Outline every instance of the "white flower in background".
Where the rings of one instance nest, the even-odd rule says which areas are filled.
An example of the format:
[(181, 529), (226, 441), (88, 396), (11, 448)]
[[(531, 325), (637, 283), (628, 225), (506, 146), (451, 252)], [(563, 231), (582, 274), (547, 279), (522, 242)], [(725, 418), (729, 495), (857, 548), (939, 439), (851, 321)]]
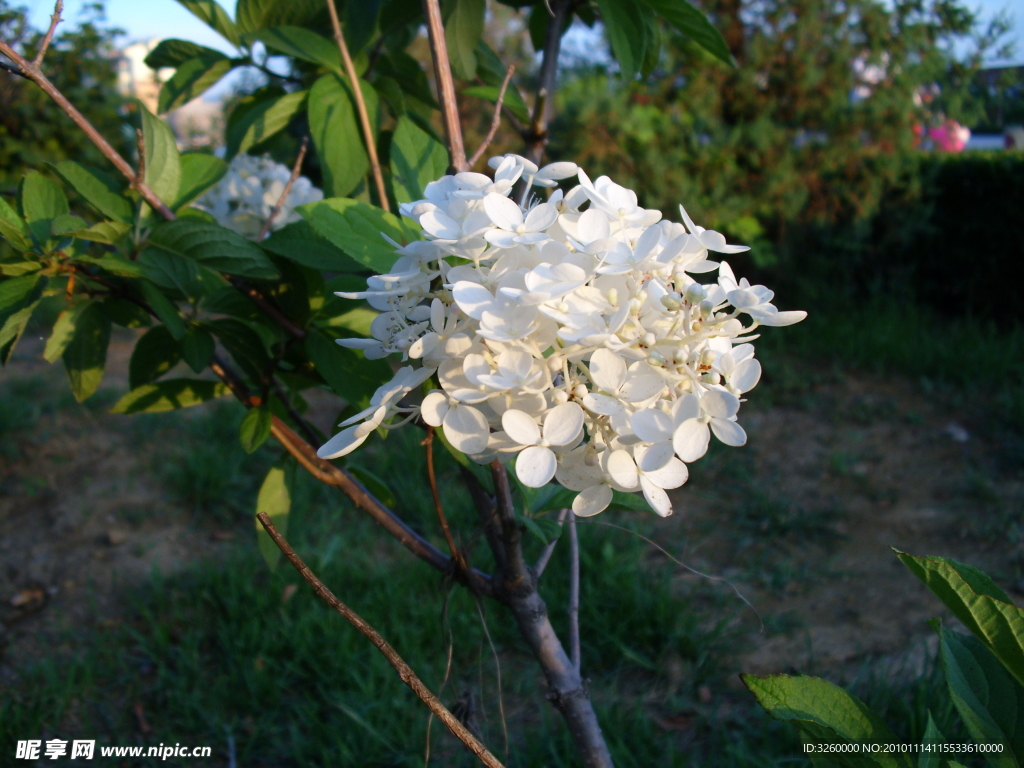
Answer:
[[(257, 237), (275, 205), (279, 202), (291, 175), (291, 169), (266, 157), (256, 157), (245, 154), (239, 154), (231, 161), (227, 175), (197, 201), (195, 206), (211, 214), (220, 225), (233, 230), (251, 240)], [(308, 178), (300, 176), (296, 179), (270, 227), (273, 231), (302, 218), (294, 209), (306, 203), (323, 200), (323, 192), (312, 185)]]
[[(371, 326), (372, 339), (342, 339), (337, 342), (377, 358), (394, 352), (419, 363), (405, 367), (373, 397), (371, 407), (340, 425), (345, 428), (319, 451), (331, 459), (356, 449), (375, 429), (396, 427), (417, 416), (442, 431), (450, 444), (478, 463), (513, 462), (520, 483), (537, 488), (554, 480), (578, 494), (572, 506), (578, 516), (595, 515), (610, 506), (615, 492), (640, 492), (659, 516), (673, 513), (668, 491), (686, 483), (689, 464), (705, 455), (712, 437), (729, 446), (744, 445), (747, 437), (737, 418), (743, 399), (762, 377), (752, 344), (759, 326), (785, 326), (802, 320), (807, 313), (777, 310), (771, 290), (736, 277), (728, 263), (710, 260), (715, 253), (734, 254), (748, 249), (727, 243), (723, 234), (697, 226), (680, 205), (681, 224), (662, 220), (660, 212), (641, 208), (636, 193), (602, 177), (592, 181), (573, 163), (556, 163), (540, 168), (516, 154), (490, 159), (495, 178), (465, 172), (429, 183), (425, 199), (401, 206), (402, 214), (420, 224), (425, 240), (395, 248), (398, 259), (389, 274), (368, 278), (368, 291), (341, 295), (365, 299), (381, 313)], [(432, 378), (439, 385), (417, 403), (412, 391)], [(580, 184), (567, 190), (544, 191), (575, 175)], [(702, 284), (696, 276), (717, 270), (717, 279)], [(517, 180), (526, 187), (518, 202), (512, 196)]]

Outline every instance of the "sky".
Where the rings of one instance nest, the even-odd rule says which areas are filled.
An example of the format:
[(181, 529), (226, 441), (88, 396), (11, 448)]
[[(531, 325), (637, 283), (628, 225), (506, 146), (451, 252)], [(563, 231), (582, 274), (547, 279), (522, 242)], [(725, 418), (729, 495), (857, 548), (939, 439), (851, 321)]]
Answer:
[[(231, 53), (230, 45), (175, 0), (106, 0), (107, 22), (126, 31), (125, 43), (154, 38), (180, 38), (190, 40)], [(1024, 62), (1024, 9), (1017, 0), (967, 0), (967, 6), (980, 11), (982, 21), (986, 21), (1001, 10), (1009, 10), (1014, 15), (1014, 26), (1010, 36), (1017, 41), (1017, 49), (1013, 61)], [(48, 25), (54, 4), (48, 0), (20, 0), (30, 11), (30, 19), (35, 26), (42, 28)], [(83, 4), (83, 0), (65, 0), (64, 20), (74, 22)], [(229, 0), (218, 1), (233, 14), (234, 3)]]

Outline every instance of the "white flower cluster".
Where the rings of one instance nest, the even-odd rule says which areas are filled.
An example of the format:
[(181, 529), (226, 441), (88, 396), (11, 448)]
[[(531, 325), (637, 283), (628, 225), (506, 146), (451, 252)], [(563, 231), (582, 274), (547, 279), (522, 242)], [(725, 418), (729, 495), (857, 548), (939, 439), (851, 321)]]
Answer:
[[(400, 256), (389, 274), (369, 277), (367, 291), (338, 295), (365, 299), (378, 311), (368, 339), (340, 339), (338, 343), (377, 358), (394, 353), (412, 361), (374, 395), (370, 407), (339, 425), (345, 428), (319, 450), (320, 457), (335, 458), (355, 450), (375, 429), (398, 426), (419, 415), (428, 424), (440, 428), (450, 445), (479, 463), (515, 461), (515, 472), (524, 486), (541, 487), (553, 479), (577, 493), (572, 509), (581, 517), (598, 513), (610, 505), (614, 491), (642, 491), (653, 510), (664, 517), (673, 511), (667, 492), (688, 480), (687, 465), (705, 454), (712, 434), (728, 446), (744, 445), (747, 436), (736, 420), (743, 395), (757, 384), (762, 371), (751, 343), (757, 326), (785, 326), (802, 320), (807, 313), (777, 311), (768, 288), (736, 279), (728, 263), (710, 260), (712, 253), (737, 253), (747, 248), (727, 244), (723, 234), (696, 226), (680, 206), (683, 224), (663, 221), (660, 212), (638, 207), (636, 193), (602, 177), (593, 182), (574, 163), (560, 162), (540, 168), (520, 156), (493, 157), (494, 178), (468, 171), (429, 183), (424, 200), (402, 206), (402, 213), (418, 222), (426, 239), (395, 247)], [(577, 175), (579, 184), (566, 193), (557, 188), (544, 202), (533, 191)], [(403, 404), (404, 396), (435, 376), (438, 385), (417, 404)], [(694, 276), (716, 270), (717, 281), (702, 285)], [(509, 197), (518, 180), (526, 191), (518, 203)]]
[[(227, 174), (197, 201), (196, 207), (209, 212), (221, 226), (235, 231), (250, 239), (257, 237), (275, 205), (279, 202), (291, 175), (291, 169), (266, 157), (257, 157), (239, 153), (231, 162)], [(323, 200), (323, 192), (312, 184), (308, 178), (299, 176), (296, 180), (271, 226), (272, 231), (302, 218), (294, 209), (303, 204)]]

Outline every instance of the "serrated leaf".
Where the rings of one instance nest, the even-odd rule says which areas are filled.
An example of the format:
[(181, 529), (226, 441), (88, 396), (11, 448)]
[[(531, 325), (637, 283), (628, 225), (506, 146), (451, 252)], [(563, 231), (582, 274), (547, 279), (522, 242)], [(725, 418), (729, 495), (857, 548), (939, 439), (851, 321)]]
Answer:
[(42, 263), (34, 261), (22, 261), (18, 262), (8, 262), (0, 263), (0, 274), (10, 277), (18, 277), (40, 271), (44, 266)]
[(235, 62), (218, 52), (210, 52), (188, 60), (180, 65), (173, 76), (161, 87), (158, 103), (158, 112), (162, 114), (170, 111), (202, 95), (225, 75), (235, 67)]
[(399, 84), (403, 91), (431, 109), (438, 109), (439, 105), (431, 92), (427, 76), (419, 62), (415, 58), (403, 51), (396, 51), (386, 55), (382, 55), (375, 61), (375, 69), (381, 74), (389, 77)]
[(270, 96), (252, 97), (238, 105), (229, 117), (226, 132), (226, 159), (230, 160), (234, 156), (267, 139), (285, 128), (305, 104), (309, 91), (300, 90), (295, 92)]
[[(257, 498), (255, 514), (266, 513), (275, 527), (283, 537), (287, 535), (288, 521), (294, 489), (295, 462), (288, 457), (277, 462), (269, 471), (262, 484)], [(273, 570), (277, 566), (281, 552), (257, 518), (255, 522), (259, 549), (269, 567)]]
[[(476, 91), (475, 95), (496, 103), (500, 87), (506, 77), (507, 67), (483, 38), (477, 44), (476, 52), (478, 67), (478, 73), (485, 86), (481, 89), (467, 89), (462, 92)], [(508, 108), (524, 123), (528, 122), (530, 118), (530, 112), (514, 81), (510, 81), (507, 88), (503, 103)], [(541, 10), (546, 14), (546, 9), (541, 5)], [(570, 22), (571, 14), (569, 14), (566, 23)]]
[(15, 311), (2, 316), (0, 324), (0, 362), (5, 366), (10, 359), (17, 344), (22, 337), (34, 311), (41, 304), (40, 300), (36, 300)]
[(304, 341), (305, 350), (317, 371), (336, 393), (350, 403), (360, 408), (366, 407), (377, 388), (392, 376), (390, 368), (384, 360), (366, 360), (351, 350), (341, 347), (319, 330), (310, 329)]
[(399, 217), (363, 202), (346, 198), (332, 198), (300, 206), (297, 210), (312, 225), (315, 230), (357, 262), (381, 274), (387, 273), (398, 257), (393, 248), (381, 235), (386, 234), (401, 245), (421, 238), (419, 231)]
[(209, 364), (215, 351), (215, 343), (209, 332), (204, 329), (192, 326), (188, 328), (180, 343), (181, 357), (192, 369), (196, 373), (202, 372)]
[(932, 748), (939, 746), (945, 743), (945, 739), (935, 723), (929, 710), (926, 729), (922, 739), (922, 746), (930, 749), (922, 749), (918, 760), (918, 764), (917, 768), (942, 768), (942, 758), (940, 753)]
[(533, 518), (527, 516), (518, 518), (522, 522), (526, 531), (532, 535), (544, 544), (546, 544), (560, 536), (562, 527), (556, 521), (543, 518)]
[(358, 307), (334, 316), (325, 317), (321, 322), (321, 326), (333, 329), (346, 329), (362, 337), (370, 337), (371, 324), (379, 313), (364, 307)]
[[(84, 229), (80, 229), (70, 233), (76, 238), (113, 245), (131, 230), (131, 226), (120, 222), (102, 221)], [(108, 261), (123, 261), (127, 266), (119, 274), (125, 274), (124, 270), (129, 270), (128, 275), (137, 276), (141, 273), (138, 267), (125, 259), (119, 259), (113, 257)], [(103, 259), (93, 259), (92, 263), (100, 263)], [(112, 267), (111, 271), (115, 271)]]
[(380, 11), (381, 0), (361, 0), (357, 2), (349, 2), (345, 4), (343, 29), (345, 38), (352, 55), (356, 54), (362, 51), (373, 37)]
[(228, 274), (257, 279), (271, 280), (279, 277), (278, 272), (264, 252), (256, 245), (237, 233), (222, 226), (195, 219), (178, 219), (160, 224), (150, 234), (150, 248), (191, 259), (211, 269)]
[(191, 203), (222, 179), (228, 171), (228, 165), (221, 159), (211, 154), (199, 153), (189, 153), (181, 156), (180, 160), (181, 178), (178, 193), (174, 201), (168, 203), (169, 207), (175, 211)]
[(51, 237), (51, 223), (54, 218), (69, 213), (68, 201), (63, 191), (57, 183), (35, 171), (31, 171), (24, 177), (21, 188), (21, 211), (30, 233), (38, 244), (45, 244)]
[(179, 3), (185, 7), (197, 17), (224, 37), (236, 47), (240, 44), (240, 36), (236, 24), (216, 0), (178, 0)]
[(233, 318), (222, 318), (206, 321), (203, 326), (216, 336), (230, 353), (235, 361), (251, 379), (261, 383), (272, 362), (259, 335), (248, 324)]
[(1005, 748), (999, 754), (987, 754), (990, 763), (1000, 766), (1017, 767), (1024, 752), (1024, 688), (1011, 677), (979, 639), (953, 632), (940, 626), (940, 656), (952, 700), (968, 731), (978, 744), (1000, 744)]
[(23, 251), (30, 250), (32, 246), (28, 228), (19, 214), (0, 196), (0, 236), (7, 240), (15, 249)]
[(158, 287), (146, 281), (141, 281), (140, 289), (146, 302), (157, 316), (166, 326), (174, 339), (179, 340), (185, 336), (185, 325), (174, 303), (161, 292)]
[(141, 253), (135, 263), (139, 266), (144, 277), (162, 289), (180, 293), (185, 298), (194, 301), (204, 295), (203, 283), (200, 278), (201, 267), (194, 260), (157, 248), (146, 248)]
[(133, 391), (156, 380), (174, 367), (180, 359), (180, 346), (166, 325), (158, 325), (153, 327), (140, 337), (133, 350), (129, 363), (129, 385)]
[[(347, 195), (358, 185), (369, 169), (369, 161), (358, 120), (353, 96), (347, 81), (339, 75), (329, 74), (318, 79), (311, 90), (308, 113), (311, 133), (321, 163), (325, 193), (334, 196)], [(375, 90), (369, 84), (359, 81), (375, 135), (378, 101)]]
[(632, 81), (638, 72), (644, 59), (648, 40), (648, 27), (642, 15), (651, 13), (650, 8), (633, 0), (595, 0), (601, 13), (614, 57), (618, 63), (624, 81)]
[[(886, 744), (897, 741), (891, 730), (859, 700), (841, 688), (819, 678), (800, 676), (776, 675), (765, 676), (741, 675), (741, 679), (757, 700), (773, 718), (793, 723), (809, 740), (862, 745)], [(857, 753), (836, 752), (836, 765), (858, 765), (873, 764), (885, 768), (910, 768), (912, 762), (907, 754), (887, 754), (883, 752)]]
[(124, 187), (103, 171), (83, 166), (73, 161), (67, 160), (52, 166), (53, 171), (69, 186), (73, 189), (90, 205), (103, 215), (120, 222), (127, 224), (131, 223), (133, 214), (131, 202), (120, 193)]
[(190, 379), (171, 379), (144, 385), (134, 389), (127, 394), (111, 409), (111, 413), (127, 414), (164, 412), (197, 405), (218, 397), (229, 395), (231, 391), (224, 383), (217, 381)]
[(309, 267), (334, 272), (357, 272), (366, 269), (351, 259), (341, 250), (316, 231), (309, 222), (302, 220), (287, 225), (276, 231), (260, 244), (263, 249)]
[(152, 69), (175, 68), (187, 61), (200, 56), (212, 54), (224, 55), (218, 51), (187, 40), (175, 39), (166, 39), (159, 42), (157, 46), (145, 57), (144, 63)]
[(423, 199), (425, 187), (428, 183), (444, 176), (448, 167), (448, 154), (445, 146), (419, 128), (407, 116), (398, 120), (390, 145), (390, 161), (395, 195), (398, 202), (409, 202)]
[(137, 105), (141, 117), (143, 136), (145, 147), (145, 165), (144, 174), (146, 183), (159, 198), (166, 203), (176, 198), (180, 185), (180, 156), (175, 138), (169, 126), (162, 120), (154, 115), (139, 101)]
[(240, 442), (243, 449), (246, 453), (252, 453), (260, 447), (271, 434), (272, 416), (269, 408), (264, 406), (249, 409), (240, 425)]
[(90, 299), (79, 303), (61, 312), (54, 324), (53, 329), (44, 349), (43, 356), (46, 361), (52, 363), (56, 362), (64, 353), (74, 336), (77, 324), (82, 314), (94, 303)]
[(47, 277), (37, 274), (33, 274), (13, 278), (8, 280), (0, 281), (0, 320), (6, 315), (14, 312), (39, 299), (47, 283)]
[(286, 25), (304, 26), (322, 16), (327, 16), (323, 3), (318, 0), (238, 0), (236, 8), (236, 18), (238, 27), (242, 33), (251, 33), (268, 28)]
[(62, 214), (52, 219), (50, 225), (50, 234), (55, 237), (65, 236), (74, 233), (79, 230), (87, 228), (86, 222), (79, 217), (71, 214)]
[[(505, 94), (503, 105), (510, 110), (517, 119), (524, 123), (528, 123), (530, 119), (530, 111), (522, 97), (510, 87)], [(474, 86), (463, 89), (462, 95), (483, 99), (492, 103), (496, 104), (500, 91), (500, 86), (488, 86)]]
[(292, 26), (282, 26), (263, 30), (246, 35), (246, 41), (259, 41), (272, 50), (334, 70), (341, 71), (341, 62), (337, 44), (331, 39), (304, 28)]
[(660, 16), (677, 29), (721, 61), (735, 68), (736, 63), (721, 33), (709, 20), (705, 14), (686, 0), (642, 0)]
[(900, 559), (953, 613), (972, 633), (990, 649), (1018, 683), (1024, 685), (1024, 610), (1014, 605), (1008, 596), (986, 575), (978, 569), (951, 559), (936, 557), (918, 557), (894, 550)]
[(445, 22), (445, 35), (452, 71), (456, 77), (466, 80), (475, 79), (477, 68), (476, 47), (483, 34), (486, 4), (485, 0), (452, 0), (452, 8)]
[(95, 393), (103, 377), (111, 328), (111, 320), (94, 305), (90, 305), (83, 310), (76, 319), (72, 336), (63, 351), (63, 359), (73, 394), (78, 401), (82, 402)]

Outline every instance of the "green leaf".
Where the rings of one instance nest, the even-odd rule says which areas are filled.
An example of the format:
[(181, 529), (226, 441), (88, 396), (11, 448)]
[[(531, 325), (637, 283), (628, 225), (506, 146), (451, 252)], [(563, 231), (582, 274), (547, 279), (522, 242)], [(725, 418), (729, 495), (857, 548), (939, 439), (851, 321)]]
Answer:
[(7, 315), (19, 310), (39, 299), (47, 283), (47, 277), (37, 274), (31, 274), (7, 280), (0, 282), (0, 321)]
[(379, 273), (387, 273), (398, 257), (393, 247), (382, 237), (382, 233), (403, 245), (421, 238), (419, 231), (399, 217), (363, 202), (345, 198), (332, 198), (314, 203), (305, 204), (297, 209), (313, 228), (357, 262)]
[(69, 213), (68, 200), (57, 183), (35, 171), (30, 171), (23, 179), (21, 190), (21, 198), (22, 214), (31, 234), (40, 245), (51, 239), (51, 223), (54, 218)]
[(140, 284), (140, 289), (146, 302), (157, 316), (165, 325), (174, 339), (179, 340), (185, 336), (185, 325), (174, 303), (169, 299), (154, 285), (143, 280)]
[(1005, 748), (1001, 753), (988, 755), (990, 763), (1000, 766), (1018, 766), (1024, 753), (1024, 688), (1011, 678), (980, 640), (972, 636), (962, 635), (940, 626), (940, 656), (952, 700), (968, 731), (978, 744), (1001, 744)]
[(205, 322), (204, 327), (214, 334), (230, 353), (235, 361), (252, 380), (262, 382), (264, 376), (270, 367), (272, 362), (259, 335), (248, 324), (233, 318), (221, 318)]
[[(528, 23), (528, 29), (531, 43), (536, 53), (542, 54), (545, 47), (547, 32), (552, 16), (547, 6), (540, 2), (532, 7)], [(562, 35), (567, 31), (572, 22), (573, 14), (567, 13), (563, 24)]]
[(196, 219), (179, 219), (163, 223), (154, 228), (150, 236), (150, 250), (155, 249), (191, 259), (211, 269), (228, 274), (257, 279), (277, 279), (278, 272), (264, 252), (256, 245), (237, 233), (221, 226)]
[(162, 114), (170, 111), (200, 96), (204, 93), (236, 66), (235, 62), (217, 51), (188, 60), (180, 65), (173, 76), (161, 87), (158, 103), (158, 112)]
[(120, 399), (111, 410), (112, 413), (130, 414), (164, 412), (197, 405), (214, 398), (231, 394), (230, 390), (223, 382), (216, 381), (189, 379), (170, 379), (163, 381), (144, 385), (134, 389)]
[[(358, 185), (369, 169), (369, 161), (362, 137), (353, 96), (346, 80), (335, 74), (327, 74), (318, 79), (311, 90), (308, 113), (311, 134), (321, 161), (325, 192), (333, 196), (345, 196)], [(375, 134), (378, 99), (371, 85), (361, 81), (360, 85)]]
[(247, 453), (252, 453), (260, 447), (271, 434), (272, 416), (270, 409), (264, 406), (249, 409), (242, 422), (240, 429), (240, 441), (243, 449)]
[(111, 177), (102, 171), (83, 166), (73, 161), (67, 160), (50, 167), (64, 183), (73, 189), (89, 204), (102, 214), (118, 222), (128, 224), (132, 222), (133, 212), (131, 202), (121, 194), (125, 185), (120, 185)]
[(366, 489), (373, 496), (385, 506), (393, 509), (396, 504), (396, 497), (386, 483), (378, 476), (361, 466), (349, 464), (344, 468), (360, 482)]
[(413, 57), (403, 51), (396, 51), (386, 55), (382, 55), (376, 60), (375, 68), (379, 73), (395, 80), (404, 91), (415, 99), (432, 109), (438, 109), (439, 107), (430, 89), (426, 74), (418, 61)]
[(934, 747), (939, 746), (945, 743), (945, 739), (939, 730), (933, 719), (929, 710), (926, 728), (922, 741), (922, 746), (926, 748), (922, 750), (919, 756), (917, 768), (942, 768), (942, 760), (941, 753), (934, 750)]
[(349, 2), (345, 3), (343, 25), (344, 35), (350, 51), (353, 56), (363, 50), (373, 37), (375, 31), (380, 10), (381, 0), (360, 0), (356, 2)]
[[(492, 103), (496, 103), (500, 87), (506, 77), (507, 67), (483, 38), (477, 45), (476, 52), (478, 64), (478, 73), (485, 87), (481, 89), (465, 89), (463, 93), (474, 91), (476, 96), (490, 100)], [(530, 112), (515, 83), (510, 80), (503, 103), (524, 123), (529, 122)], [(546, 8), (541, 7), (545, 14)], [(565, 21), (568, 25), (569, 18)]]
[(0, 235), (4, 238), (15, 248), (22, 251), (30, 250), (32, 246), (28, 228), (19, 214), (0, 197)]
[(11, 313), (4, 315), (0, 327), (0, 363), (6, 365), (10, 359), (17, 344), (24, 333), (34, 311), (41, 304), (40, 300), (36, 300), (31, 303)]
[(361, 306), (323, 320), (320, 325), (334, 329), (345, 328), (362, 337), (370, 337), (370, 329), (372, 322), (378, 315), (376, 311)]
[(735, 67), (736, 63), (721, 33), (708, 19), (704, 13), (685, 0), (642, 0), (648, 6), (669, 23), (717, 58), (729, 65)]
[(136, 263), (142, 271), (142, 275), (157, 286), (165, 290), (180, 293), (184, 298), (194, 301), (204, 295), (204, 286), (201, 276), (201, 268), (199, 264), (188, 258), (157, 248), (145, 248), (139, 256)]
[(239, 29), (244, 33), (253, 33), (267, 28), (288, 25), (305, 26), (322, 15), (326, 16), (324, 5), (320, 0), (238, 0), (236, 11), (236, 18)]
[(181, 357), (192, 369), (196, 373), (201, 373), (209, 364), (215, 351), (215, 346), (213, 338), (208, 331), (194, 326), (189, 328), (180, 343)]
[(65, 236), (74, 233), (79, 230), (87, 228), (86, 222), (79, 217), (71, 214), (62, 214), (51, 220), (50, 229), (50, 234), (55, 237)]
[[(512, 88), (511, 83), (505, 94), (503, 105), (509, 109), (521, 122), (526, 123), (530, 122), (530, 112), (528, 107), (517, 91)], [(462, 90), (463, 95), (482, 99), (496, 104), (500, 91), (500, 86), (473, 86)]]
[[(255, 514), (266, 513), (275, 527), (283, 537), (287, 535), (287, 526), (294, 490), (295, 461), (285, 457), (275, 464), (269, 471), (262, 484), (258, 494)], [(259, 549), (270, 568), (275, 569), (280, 556), (280, 550), (266, 532), (258, 518), (255, 522)]]
[(486, 0), (454, 0), (451, 4), (452, 9), (445, 20), (445, 37), (453, 74), (457, 77), (466, 80), (472, 80), (476, 77), (477, 61), (475, 50), (478, 42), (483, 36)]
[(63, 361), (67, 371), (73, 395), (81, 403), (95, 393), (103, 377), (111, 328), (111, 320), (94, 305), (90, 305), (78, 315), (74, 325), (73, 333), (63, 352)]
[(145, 165), (144, 174), (146, 183), (160, 199), (165, 202), (176, 199), (180, 185), (180, 157), (175, 137), (169, 126), (163, 120), (153, 115), (140, 100), (137, 104), (141, 116), (145, 153)]
[(152, 69), (171, 68), (176, 68), (191, 59), (201, 56), (214, 54), (224, 56), (220, 52), (187, 40), (175, 39), (164, 39), (144, 58), (144, 63)]
[(152, 324), (152, 319), (149, 313), (132, 301), (124, 298), (108, 298), (100, 301), (98, 307), (110, 319), (113, 324), (126, 328), (149, 328)]
[(525, 530), (544, 544), (546, 544), (560, 536), (562, 528), (557, 521), (544, 518), (533, 518), (526, 516), (517, 518), (523, 523)]
[[(891, 730), (859, 700), (839, 687), (820, 678), (782, 675), (760, 676), (745, 674), (740, 678), (757, 700), (774, 719), (794, 723), (809, 742), (870, 745), (891, 743), (897, 741)], [(853, 754), (837, 752), (829, 754), (837, 766), (862, 766), (872, 764), (885, 768), (910, 768), (911, 760), (907, 754), (887, 754), (879, 752)]]
[(22, 261), (18, 262), (6, 262), (0, 263), (0, 274), (11, 277), (18, 277), (40, 271), (45, 266), (41, 263), (36, 261)]
[[(76, 238), (112, 245), (117, 243), (121, 238), (131, 230), (131, 225), (120, 222), (102, 221), (87, 228), (77, 230), (71, 233)], [(129, 276), (137, 276), (142, 273), (134, 263), (111, 255), (106, 261), (113, 262), (123, 262), (123, 267), (119, 272), (112, 266), (110, 271), (120, 274), (125, 274), (126, 269)], [(92, 263), (100, 263), (104, 259), (92, 259)], [(77, 261), (84, 260), (76, 257)]]
[(648, 28), (643, 18), (643, 14), (651, 14), (650, 8), (632, 0), (595, 0), (601, 13), (614, 56), (619, 65), (622, 76), (625, 81), (633, 81), (643, 62), (648, 41)]
[(978, 569), (951, 559), (936, 557), (918, 557), (894, 550), (899, 558), (953, 613), (971, 632), (989, 648), (1020, 684), (1024, 685), (1024, 611), (1014, 605), (1008, 596), (986, 575)]
[(191, 203), (222, 179), (228, 171), (228, 164), (214, 155), (203, 153), (188, 153), (180, 157), (181, 180), (178, 193), (174, 201), (168, 203), (169, 207), (175, 211)]
[(180, 346), (166, 325), (158, 325), (153, 327), (140, 337), (133, 350), (129, 363), (129, 386), (133, 390), (154, 381), (174, 367), (180, 359)]
[(308, 221), (303, 220), (283, 226), (260, 244), (263, 249), (309, 267), (334, 272), (354, 272), (361, 271), (365, 268), (351, 259), (341, 250), (316, 231)]
[(246, 41), (259, 41), (272, 50), (334, 70), (341, 71), (341, 61), (337, 45), (334, 40), (304, 28), (292, 26), (282, 26), (263, 30), (246, 35)]
[(310, 329), (304, 341), (306, 351), (317, 371), (334, 391), (345, 400), (359, 408), (367, 407), (370, 398), (377, 388), (392, 376), (390, 368), (384, 360), (367, 360), (353, 351), (339, 346), (333, 340), (319, 330)]
[(418, 127), (407, 116), (399, 119), (391, 140), (390, 159), (395, 196), (398, 202), (409, 202), (423, 199), (425, 185), (445, 175), (448, 167), (448, 153), (444, 146)]
[(185, 7), (197, 17), (220, 34), (231, 43), (237, 47), (240, 43), (239, 32), (235, 23), (219, 3), (214, 0), (178, 0), (179, 3)]
[(226, 132), (226, 159), (230, 159), (284, 129), (300, 110), (304, 104), (309, 93), (306, 89), (279, 95), (250, 97), (238, 105), (229, 117)]
[(83, 313), (94, 303), (90, 299), (79, 303), (61, 312), (54, 324), (53, 329), (44, 349), (43, 356), (47, 362), (54, 363), (63, 355), (75, 334), (77, 325)]

